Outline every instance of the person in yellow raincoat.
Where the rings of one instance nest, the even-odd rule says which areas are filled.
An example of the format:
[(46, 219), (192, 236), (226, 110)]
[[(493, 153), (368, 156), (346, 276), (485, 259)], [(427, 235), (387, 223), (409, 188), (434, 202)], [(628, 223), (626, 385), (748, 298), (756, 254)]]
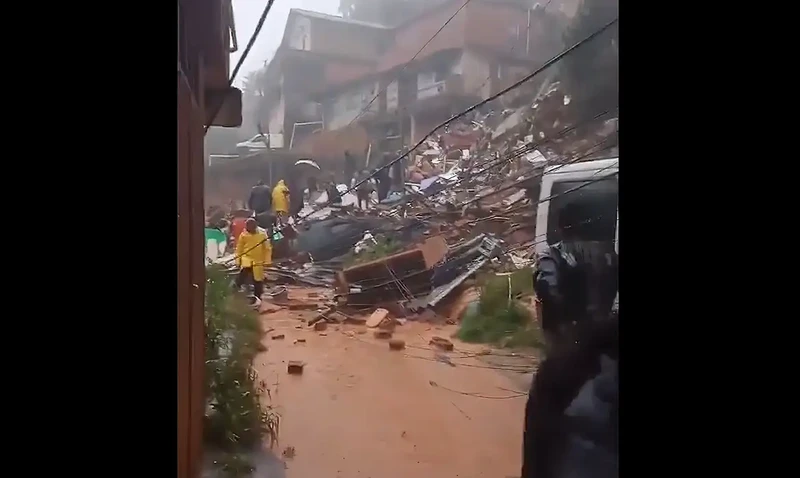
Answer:
[(272, 209), (281, 226), (284, 225), (284, 222), (288, 216), (290, 200), (289, 189), (284, 180), (280, 179), (272, 191)]
[(240, 235), (236, 244), (236, 261), (240, 271), (235, 281), (237, 289), (246, 283), (253, 283), (255, 299), (254, 305), (258, 306), (261, 302), (261, 297), (263, 293), (264, 267), (271, 264), (272, 254), (272, 249), (270, 241), (263, 229), (258, 228), (256, 219), (248, 218), (245, 224), (245, 229)]

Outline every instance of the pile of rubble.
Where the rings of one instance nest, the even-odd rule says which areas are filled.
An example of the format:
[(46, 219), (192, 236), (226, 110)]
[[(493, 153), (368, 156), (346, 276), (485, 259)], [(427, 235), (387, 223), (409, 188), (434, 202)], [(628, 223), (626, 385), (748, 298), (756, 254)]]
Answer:
[[(320, 310), (318, 321), (336, 321), (346, 317), (368, 315), (379, 309), (409, 320), (436, 319), (457, 320), (460, 298), (474, 293), (464, 284), (480, 270), (507, 272), (530, 266), (537, 239), (535, 229), (540, 178), (545, 167), (575, 161), (575, 151), (581, 150), (587, 160), (593, 159), (585, 144), (616, 138), (616, 118), (601, 117), (587, 129), (574, 128), (566, 135), (555, 134), (563, 118), (556, 115), (545, 135), (540, 112), (557, 110), (552, 103), (569, 104), (569, 97), (560, 93), (556, 83), (540, 90), (534, 101), (497, 111), (474, 112), (434, 134), (408, 156), (405, 191), (395, 193), (365, 210), (359, 209), (352, 193), (345, 194), (341, 205), (329, 207), (324, 193), (309, 201), (293, 229), (291, 253), (266, 270), (273, 284), (328, 288), (333, 294), (317, 304)], [(340, 193), (349, 188), (340, 184)]]

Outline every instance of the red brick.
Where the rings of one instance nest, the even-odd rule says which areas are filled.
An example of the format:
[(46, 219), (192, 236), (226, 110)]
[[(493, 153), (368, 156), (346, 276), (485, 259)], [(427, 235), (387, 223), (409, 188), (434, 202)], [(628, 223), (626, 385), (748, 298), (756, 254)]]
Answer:
[(302, 375), (305, 363), (298, 361), (288, 361), (287, 371), (289, 374), (298, 375)]
[(392, 339), (388, 342), (389, 344), (389, 349), (392, 350), (403, 350), (405, 347), (405, 343), (403, 340), (397, 339)]

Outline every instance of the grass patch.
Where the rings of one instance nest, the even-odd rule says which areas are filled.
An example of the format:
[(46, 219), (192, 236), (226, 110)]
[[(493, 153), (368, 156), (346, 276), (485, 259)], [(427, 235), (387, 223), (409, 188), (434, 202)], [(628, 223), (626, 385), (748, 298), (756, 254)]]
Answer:
[(262, 343), (263, 333), (257, 313), (249, 305), (244, 297), (231, 289), (229, 279), (223, 269), (212, 265), (205, 271), (207, 276), (205, 309), (206, 343), (206, 412), (204, 424), (204, 440), (207, 446), (213, 450), (222, 452), (221, 469), (228, 477), (247, 477), (253, 470), (243, 454), (259, 446), (267, 439), (272, 447), (277, 443), (280, 417), (271, 407), (263, 404), (264, 397), (269, 398), (269, 390), (252, 367), (255, 356), (264, 350)]
[(491, 276), (482, 278), (481, 294), (477, 306), (469, 309), (462, 320), (457, 336), (460, 340), (470, 343), (488, 343), (511, 347), (541, 347), (543, 344), (541, 332), (538, 325), (533, 321), (531, 312), (516, 299), (520, 296), (526, 295), (532, 291), (532, 279), (529, 269), (514, 272), (509, 276)]

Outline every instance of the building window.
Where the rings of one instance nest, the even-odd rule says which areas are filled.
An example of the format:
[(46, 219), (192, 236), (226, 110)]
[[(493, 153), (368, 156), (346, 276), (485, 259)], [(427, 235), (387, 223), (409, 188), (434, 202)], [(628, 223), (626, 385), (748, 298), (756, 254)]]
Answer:
[(445, 81), (450, 75), (450, 69), (449, 65), (437, 65), (437, 66), (433, 73), (433, 81), (436, 83)]

